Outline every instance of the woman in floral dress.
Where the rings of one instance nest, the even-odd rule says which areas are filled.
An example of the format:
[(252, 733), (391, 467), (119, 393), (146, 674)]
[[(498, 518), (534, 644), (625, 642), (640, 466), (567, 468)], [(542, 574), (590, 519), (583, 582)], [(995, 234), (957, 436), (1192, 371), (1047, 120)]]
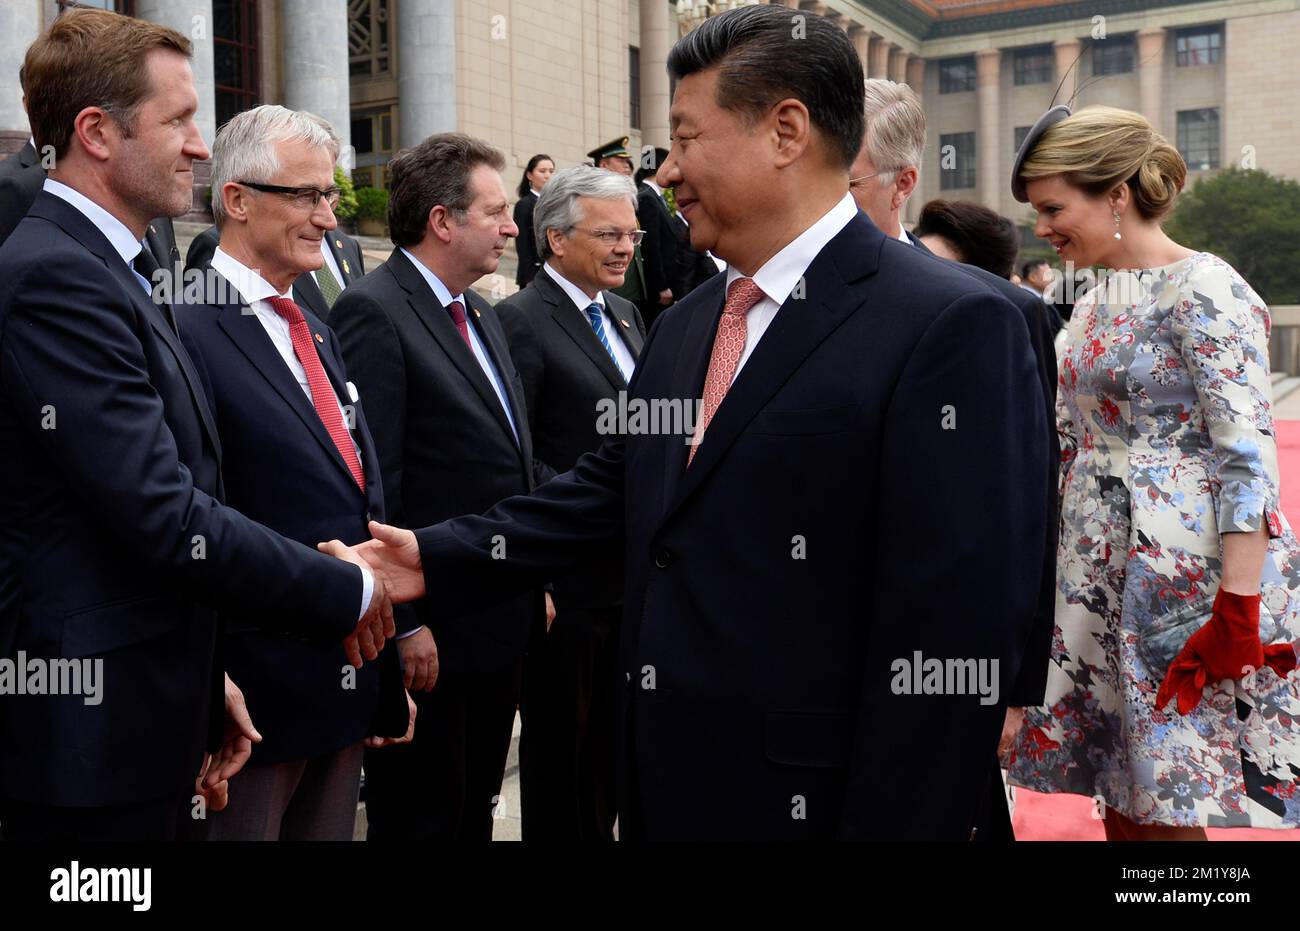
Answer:
[(1232, 267), (1218, 257), (1179, 246), (1160, 229), (1186, 179), (1181, 156), (1138, 113), (1093, 106), (1072, 115), (1062, 107), (1036, 125), (1018, 157), (1012, 188), (1038, 212), (1036, 235), (1048, 239), (1068, 266), (1106, 268), (1100, 283), (1076, 302), (1061, 362), (1057, 421), (1062, 443), (1062, 496), (1055, 639), (1044, 707), (1027, 708), (1009, 757), (1010, 781), (1038, 791), (1075, 793), (1095, 799), (1109, 839), (1204, 839), (1204, 827), (1300, 827), (1300, 680), (1292, 645), (1300, 631), (1300, 546), (1280, 511), (1267, 349), (1270, 316), (1261, 299)]

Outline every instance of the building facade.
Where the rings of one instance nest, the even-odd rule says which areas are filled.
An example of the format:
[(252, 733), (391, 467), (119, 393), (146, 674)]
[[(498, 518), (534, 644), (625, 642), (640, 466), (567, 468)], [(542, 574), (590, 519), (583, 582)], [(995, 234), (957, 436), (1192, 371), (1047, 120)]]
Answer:
[[(507, 153), (511, 185), (531, 155), (545, 151), (562, 167), (583, 162), (588, 148), (626, 134), (633, 148), (667, 144), (670, 88), (664, 65), (671, 43), (708, 17), (752, 0), (99, 0), (90, 3), (167, 24), (193, 38), (201, 127), (208, 141), (232, 114), (265, 101), (313, 111), (329, 119), (351, 149), (351, 171), (357, 185), (383, 185), (385, 165), (396, 150), (437, 131), (460, 130), (488, 139)], [(1052, 102), (1108, 103), (1140, 110), (1183, 152), (1194, 175), (1235, 164), (1300, 178), (1300, 127), (1290, 112), (1300, 93), (1300, 65), (1289, 47), (1300, 38), (1299, 0), (782, 0), (794, 16), (809, 11), (829, 16), (848, 34), (869, 76), (908, 82), (920, 93), (930, 126), (919, 191), (908, 204), (909, 221), (925, 201), (940, 196), (979, 201), (1025, 224), (1030, 216), (1009, 191), (1009, 167), (1022, 134)], [(16, 75), (27, 45), (59, 14), (59, 0), (6, 0), (0, 11), (0, 149), (13, 152), (29, 135)]]

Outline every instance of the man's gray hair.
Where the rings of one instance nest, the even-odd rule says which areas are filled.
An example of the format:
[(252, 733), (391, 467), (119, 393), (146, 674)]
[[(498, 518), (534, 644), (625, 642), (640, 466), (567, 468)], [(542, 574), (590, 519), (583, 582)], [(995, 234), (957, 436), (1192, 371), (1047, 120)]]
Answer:
[(925, 143), (926, 128), (924, 111), (916, 94), (908, 85), (878, 78), (865, 80), (865, 114), (866, 126), (864, 145), (869, 160), (879, 174), (876, 179), (879, 184), (891, 184), (899, 170), (911, 166), (920, 167)]
[(325, 147), (330, 153), (332, 163), (337, 161), (341, 145), (340, 140), (330, 124), (322, 118), (306, 111), (293, 111), (277, 105), (263, 105), (236, 114), (218, 133), (212, 149), (212, 213), (219, 229), (226, 220), (221, 192), (226, 183), (236, 181), (267, 183), (280, 170), (275, 146), (279, 141), (300, 142), (313, 147)]
[(581, 197), (615, 200), (626, 197), (635, 212), (637, 204), (637, 189), (631, 179), (624, 175), (590, 166), (577, 166), (555, 172), (543, 188), (533, 214), (533, 232), (540, 256), (543, 262), (552, 255), (546, 234), (548, 229), (559, 229), (567, 235), (580, 220), (577, 200)]

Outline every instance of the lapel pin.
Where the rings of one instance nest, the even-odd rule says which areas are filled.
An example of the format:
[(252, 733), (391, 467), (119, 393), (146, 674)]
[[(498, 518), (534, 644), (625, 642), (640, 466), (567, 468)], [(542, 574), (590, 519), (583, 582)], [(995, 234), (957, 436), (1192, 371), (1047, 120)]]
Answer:
[(315, 338), (317, 342), (323, 344), (324, 340), (320, 333), (315, 333)]
[(343, 246), (343, 244), (340, 239), (336, 239), (336, 247), (340, 248), (340, 250)]
[(481, 318), (481, 314), (479, 310), (476, 308), (472, 308), (474, 313), (475, 313), (476, 318)]
[(349, 264), (345, 258), (342, 264), (343, 270), (345, 274), (351, 274)]
[(628, 321), (620, 318), (619, 323), (625, 328), (630, 328), (630, 325)]

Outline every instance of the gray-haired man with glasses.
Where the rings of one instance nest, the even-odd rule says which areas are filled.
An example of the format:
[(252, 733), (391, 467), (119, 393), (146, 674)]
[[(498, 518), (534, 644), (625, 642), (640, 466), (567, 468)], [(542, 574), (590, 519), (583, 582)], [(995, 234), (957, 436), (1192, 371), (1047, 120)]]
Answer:
[[(334, 304), (343, 289), (366, 273), (360, 245), (354, 238), (335, 228), (320, 236), (318, 248), (321, 258), (319, 267), (303, 273), (294, 282), (293, 295), (296, 302), (326, 321)], [(341, 193), (331, 178), (325, 187), (316, 187), (293, 183), (278, 185), (267, 182), (266, 165), (248, 165), (235, 160), (226, 169), (238, 175), (220, 179), (213, 177), (213, 216), (221, 209), (216, 193), (220, 183), (232, 181), (239, 183), (252, 192), (280, 199), (295, 206), (298, 212), (305, 216), (316, 210), (319, 200), (325, 199), (332, 212), (337, 207)], [(195, 238), (188, 249), (185, 268), (205, 270), (210, 266), (220, 235), (215, 224)], [(315, 121), (322, 131), (323, 145), (337, 161), (341, 141), (326, 121), (312, 114), (302, 113), (304, 119)]]

